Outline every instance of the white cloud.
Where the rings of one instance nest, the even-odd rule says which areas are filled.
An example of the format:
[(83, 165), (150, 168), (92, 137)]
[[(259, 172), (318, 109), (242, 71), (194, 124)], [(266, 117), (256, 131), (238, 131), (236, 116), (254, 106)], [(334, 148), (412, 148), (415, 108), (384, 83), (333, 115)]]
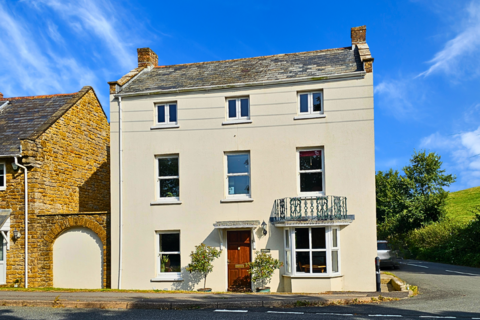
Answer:
[(432, 60), (429, 61), (432, 65), (425, 71), (417, 75), (426, 77), (435, 73), (444, 73), (450, 75), (460, 76), (466, 72), (478, 74), (480, 70), (480, 64), (478, 58), (478, 53), (480, 49), (480, 1), (472, 1), (466, 10), (469, 15), (462, 20), (463, 30), (446, 43), (441, 51), (437, 52)]
[(457, 187), (462, 188), (474, 187), (480, 185), (480, 125), (476, 130), (464, 132), (456, 135), (447, 136), (437, 132), (420, 140), (420, 148), (424, 148), (436, 152), (447, 152), (453, 161), (447, 164), (449, 166), (458, 173), (458, 180)]
[(424, 101), (423, 92), (426, 92), (420, 88), (420, 84), (411, 79), (403, 79), (401, 80), (385, 80), (376, 85), (374, 91), (379, 100), (377, 105), (383, 110), (398, 119), (419, 119), (422, 115), (419, 106)]
[(84, 34), (86, 29), (91, 32), (99, 38), (108, 48), (110, 52), (116, 59), (122, 68), (126, 69), (132, 69), (132, 61), (135, 61), (135, 53), (126, 42), (124, 38), (125, 34), (120, 34), (119, 30), (127, 31), (113, 18), (118, 14), (113, 6), (109, 1), (79, 0), (71, 2), (60, 0), (39, 0), (45, 5), (56, 11), (77, 33)]

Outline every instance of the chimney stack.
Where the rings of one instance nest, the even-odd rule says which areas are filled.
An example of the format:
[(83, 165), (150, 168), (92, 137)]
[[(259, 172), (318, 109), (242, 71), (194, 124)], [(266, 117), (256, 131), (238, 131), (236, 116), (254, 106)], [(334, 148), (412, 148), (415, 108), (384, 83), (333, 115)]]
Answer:
[(3, 99), (4, 97), (3, 93), (0, 92), (0, 99)]
[(149, 48), (139, 48), (137, 49), (138, 59), (138, 67), (144, 67), (151, 66), (153, 67), (158, 66), (158, 55)]
[(363, 26), (355, 27), (351, 28), (351, 36), (352, 46), (359, 44), (367, 43), (366, 42), (366, 27), (365, 25)]

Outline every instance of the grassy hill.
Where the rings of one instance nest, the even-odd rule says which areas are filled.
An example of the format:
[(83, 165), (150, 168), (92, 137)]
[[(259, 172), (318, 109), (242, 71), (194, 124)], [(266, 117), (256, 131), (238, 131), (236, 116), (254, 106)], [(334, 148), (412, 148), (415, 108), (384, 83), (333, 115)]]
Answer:
[(472, 220), (474, 217), (474, 213), (470, 212), (477, 207), (480, 208), (480, 186), (472, 188), (450, 193), (447, 199), (447, 216), (455, 220), (464, 222)]

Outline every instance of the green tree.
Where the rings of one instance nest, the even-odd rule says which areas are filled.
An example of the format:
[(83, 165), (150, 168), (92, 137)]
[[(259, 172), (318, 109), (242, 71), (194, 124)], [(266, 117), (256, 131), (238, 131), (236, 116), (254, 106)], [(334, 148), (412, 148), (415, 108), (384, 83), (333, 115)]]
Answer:
[(442, 167), (441, 156), (435, 153), (427, 153), (425, 150), (420, 152), (414, 152), (409, 165), (403, 168), (404, 175), (400, 175), (398, 172), (391, 169), (387, 172), (379, 171), (376, 175), (377, 221), (380, 225), (380, 229), (385, 233), (396, 233), (401, 234), (439, 220), (445, 215), (445, 203), (449, 193), (443, 189), (455, 181), (455, 176), (450, 174), (445, 174), (445, 170)]
[(252, 280), (256, 283), (260, 283), (262, 288), (264, 288), (266, 284), (270, 282), (273, 272), (283, 266), (283, 263), (278, 260), (273, 258), (270, 254), (262, 252), (261, 254), (257, 250), (255, 260), (252, 262), (248, 263), (249, 268), (249, 273), (252, 274)]
[(190, 255), (192, 261), (186, 268), (187, 271), (201, 274), (204, 279), (204, 290), (206, 286), (206, 281), (208, 274), (213, 271), (213, 267), (212, 263), (214, 259), (218, 258), (221, 254), (221, 250), (219, 250), (213, 247), (207, 246), (203, 243), (200, 245), (195, 247), (195, 251), (192, 251)]

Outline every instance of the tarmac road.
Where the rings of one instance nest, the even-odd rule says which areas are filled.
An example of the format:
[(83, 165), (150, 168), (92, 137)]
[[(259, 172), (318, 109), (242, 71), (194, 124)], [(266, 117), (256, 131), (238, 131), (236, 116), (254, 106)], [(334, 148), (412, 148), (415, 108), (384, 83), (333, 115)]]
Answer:
[(110, 310), (35, 308), (29, 307), (0, 307), (0, 319), (4, 320), (19, 319), (103, 319), (107, 318), (122, 319), (210, 319), (320, 319), (324, 320), (339, 319), (414, 319), (418, 320), (441, 319), (471, 319), (480, 320), (480, 269), (463, 267), (409, 260), (403, 260), (399, 270), (392, 271), (398, 276), (409, 283), (420, 287), (421, 294), (416, 297), (404, 300), (377, 304), (339, 306), (327, 307), (310, 307), (286, 309), (249, 308), (242, 310), (193, 310), (171, 311), (147, 310)]

